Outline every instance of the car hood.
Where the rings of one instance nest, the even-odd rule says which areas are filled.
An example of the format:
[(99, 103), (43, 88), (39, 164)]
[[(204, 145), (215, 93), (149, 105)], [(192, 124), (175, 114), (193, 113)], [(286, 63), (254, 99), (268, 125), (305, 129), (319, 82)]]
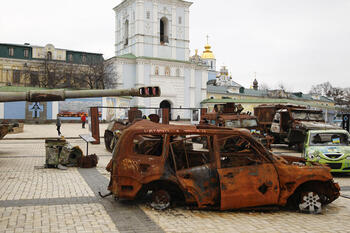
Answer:
[(311, 121), (299, 121), (299, 123), (302, 127), (307, 129), (310, 130), (320, 130), (337, 129), (341, 129), (340, 127), (333, 125), (321, 122)]

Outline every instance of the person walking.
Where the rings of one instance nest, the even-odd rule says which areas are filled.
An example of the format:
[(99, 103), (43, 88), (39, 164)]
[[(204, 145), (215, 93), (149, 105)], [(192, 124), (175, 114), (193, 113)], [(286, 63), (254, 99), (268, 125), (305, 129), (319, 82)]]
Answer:
[(82, 128), (85, 128), (86, 118), (85, 114), (82, 114), (81, 118), (82, 124)]
[(61, 121), (58, 114), (57, 113), (57, 118), (56, 123), (58, 135), (59, 137), (61, 134), (60, 128), (61, 126)]

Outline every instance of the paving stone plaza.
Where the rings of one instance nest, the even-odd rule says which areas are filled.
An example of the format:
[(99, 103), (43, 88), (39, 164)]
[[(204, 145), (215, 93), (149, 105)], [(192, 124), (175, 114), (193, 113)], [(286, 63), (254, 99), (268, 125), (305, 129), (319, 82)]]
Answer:
[[(45, 162), (45, 143), (43, 138), (56, 136), (55, 125), (25, 125), (23, 133), (7, 135), (0, 143), (0, 232), (60, 232), (64, 233), (77, 232), (217, 232), (349, 232), (350, 212), (350, 199), (340, 197), (324, 209), (322, 214), (313, 215), (283, 210), (265, 211), (223, 211), (198, 210), (185, 207), (178, 207), (163, 211), (152, 210), (145, 202), (115, 201), (111, 196), (104, 199), (99, 197), (98, 191), (105, 193), (110, 178), (105, 168), (111, 158), (111, 154), (105, 150), (103, 142), (99, 145), (89, 145), (89, 153), (96, 153), (99, 157), (99, 162), (97, 168), (86, 169), (78, 168), (71, 168), (67, 170), (49, 169), (42, 168)], [(87, 133), (87, 129), (81, 129), (81, 124), (63, 124), (62, 129), (63, 134), (72, 145), (79, 145), (85, 153), (86, 144), (76, 136), (82, 133)], [(342, 194), (350, 196), (350, 176), (343, 175), (334, 177), (342, 188)], [(297, 156), (301, 155), (281, 147), (273, 149), (278, 153), (283, 153)], [(103, 124), (99, 126), (102, 134), (107, 125)]]

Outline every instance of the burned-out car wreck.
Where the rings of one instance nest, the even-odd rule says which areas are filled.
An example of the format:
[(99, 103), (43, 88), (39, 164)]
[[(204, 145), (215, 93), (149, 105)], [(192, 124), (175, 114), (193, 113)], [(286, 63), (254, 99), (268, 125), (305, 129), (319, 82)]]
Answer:
[(124, 130), (113, 153), (113, 157), (106, 169), (111, 172), (111, 179), (108, 189), (118, 198), (131, 200), (152, 192), (151, 206), (157, 209), (164, 209), (170, 206), (173, 200), (181, 200), (185, 203), (194, 205), (200, 208), (215, 208), (223, 210), (232, 209), (253, 208), (263, 206), (288, 206), (309, 212), (316, 213), (321, 211), (321, 206), (329, 203), (338, 198), (340, 189), (338, 184), (333, 182), (333, 178), (328, 167), (317, 163), (307, 162), (301, 158), (274, 155), (263, 147), (263, 145), (254, 139), (248, 130), (242, 129), (213, 129), (195, 126), (164, 125), (142, 120), (131, 125)]

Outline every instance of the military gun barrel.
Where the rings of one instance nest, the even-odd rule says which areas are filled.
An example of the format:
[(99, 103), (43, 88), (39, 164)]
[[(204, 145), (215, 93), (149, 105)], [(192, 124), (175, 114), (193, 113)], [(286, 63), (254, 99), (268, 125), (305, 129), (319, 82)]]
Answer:
[(161, 93), (160, 88), (155, 86), (156, 87), (146, 87), (127, 89), (116, 89), (82, 90), (65, 90), (61, 89), (51, 90), (35, 90), (24, 92), (6, 92), (0, 93), (0, 102), (7, 102), (22, 101), (35, 102), (58, 101), (64, 101), (65, 99), (80, 98), (103, 97), (131, 96), (136, 97), (159, 97)]

